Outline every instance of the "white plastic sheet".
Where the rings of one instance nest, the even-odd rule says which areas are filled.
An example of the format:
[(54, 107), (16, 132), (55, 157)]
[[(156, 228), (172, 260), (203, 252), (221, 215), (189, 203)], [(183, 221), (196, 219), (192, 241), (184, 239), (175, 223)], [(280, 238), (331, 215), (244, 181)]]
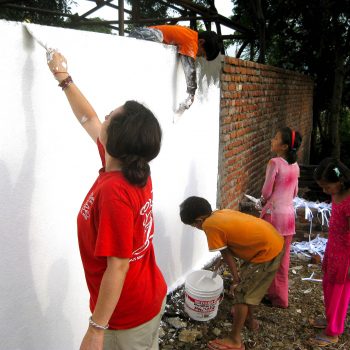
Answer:
[[(323, 202), (318, 202), (306, 201), (304, 198), (296, 197), (293, 201), (295, 211), (295, 215), (297, 215), (297, 209), (304, 208), (305, 212), (305, 219), (310, 222), (309, 237), (309, 241), (297, 242), (292, 243), (291, 248), (291, 253), (298, 255), (304, 256), (307, 258), (311, 258), (311, 255), (316, 254), (320, 256), (322, 261), (324, 255), (325, 249), (327, 243), (327, 239), (317, 236), (315, 239), (311, 240), (311, 236), (313, 224), (313, 221), (315, 217), (314, 213), (312, 209), (316, 209), (316, 216), (320, 221), (322, 225), (329, 226), (329, 220), (331, 213), (331, 204)], [(258, 199), (252, 196), (244, 194), (246, 197), (257, 205), (258, 205), (259, 201)]]

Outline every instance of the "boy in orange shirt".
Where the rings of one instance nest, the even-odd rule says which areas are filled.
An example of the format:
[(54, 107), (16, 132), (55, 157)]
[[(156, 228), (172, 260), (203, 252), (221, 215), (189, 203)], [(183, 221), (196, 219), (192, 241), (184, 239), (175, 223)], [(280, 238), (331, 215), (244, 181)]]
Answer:
[(211, 31), (197, 32), (189, 28), (177, 25), (159, 25), (157, 26), (135, 28), (129, 35), (129, 37), (163, 43), (177, 46), (178, 50), (185, 74), (188, 96), (186, 100), (180, 104), (178, 111), (182, 112), (190, 107), (193, 103), (195, 92), (197, 88), (195, 63), (196, 57), (204, 57), (209, 61), (214, 60), (219, 54), (221, 47), (217, 34)]
[[(241, 350), (245, 349), (241, 336), (241, 331), (245, 324), (252, 330), (257, 330), (259, 325), (253, 316), (253, 307), (259, 304), (267, 291), (279, 266), (283, 251), (284, 239), (273, 226), (264, 220), (240, 212), (227, 209), (213, 211), (209, 202), (203, 198), (194, 196), (186, 199), (180, 206), (180, 215), (182, 222), (204, 231), (207, 237), (209, 250), (214, 252), (219, 250), (233, 277), (231, 291), (234, 290), (233, 309), (234, 318), (231, 333), (229, 338), (212, 340), (208, 345), (209, 349)], [(242, 259), (243, 263), (239, 272), (234, 258)]]

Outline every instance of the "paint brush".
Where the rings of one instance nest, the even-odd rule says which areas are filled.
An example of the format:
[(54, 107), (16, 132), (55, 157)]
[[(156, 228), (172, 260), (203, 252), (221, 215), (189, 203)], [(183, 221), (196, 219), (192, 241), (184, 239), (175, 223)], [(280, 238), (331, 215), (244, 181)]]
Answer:
[(30, 28), (30, 27), (27, 23), (23, 23), (23, 24), (27, 31), (39, 45), (43, 47), (46, 51), (49, 51), (53, 49), (49, 48), (48, 49), (47, 43), (45, 43), (41, 40), (38, 37), (34, 32), (32, 28)]
[(23, 23), (24, 26), (27, 31), (36, 42), (42, 47), (46, 50), (47, 62), (48, 60), (48, 62), (52, 60), (53, 54), (58, 49), (55, 49), (48, 47), (48, 44), (39, 39), (37, 35), (35, 34), (33, 30), (27, 23)]

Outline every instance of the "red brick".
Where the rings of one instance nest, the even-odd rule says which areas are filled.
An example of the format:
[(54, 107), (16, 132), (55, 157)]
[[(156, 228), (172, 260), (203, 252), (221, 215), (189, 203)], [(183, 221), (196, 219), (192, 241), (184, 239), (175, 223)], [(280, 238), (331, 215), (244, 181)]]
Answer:
[(244, 191), (259, 195), (264, 179), (266, 165), (270, 157), (270, 141), (273, 131), (280, 126), (289, 125), (302, 133), (304, 141), (299, 153), (301, 162), (307, 162), (310, 134), (312, 126), (312, 113), (313, 81), (308, 77), (295, 72), (229, 57), (225, 57), (221, 77), (221, 87), (220, 140), (223, 152), (220, 156), (220, 207), (230, 207), (237, 210)]

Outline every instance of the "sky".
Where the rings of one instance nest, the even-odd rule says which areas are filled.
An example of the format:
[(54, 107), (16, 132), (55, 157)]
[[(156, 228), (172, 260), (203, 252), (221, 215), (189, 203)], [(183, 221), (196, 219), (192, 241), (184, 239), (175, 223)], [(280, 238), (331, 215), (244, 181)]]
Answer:
[[(118, 16), (117, 10), (111, 8), (107, 6), (105, 6), (99, 10), (88, 17), (95, 17), (97, 16), (106, 20), (116, 20)], [(76, 12), (80, 15), (86, 12), (95, 7), (95, 3), (91, 1), (85, 0), (75, 0), (76, 6), (72, 5), (72, 13), (76, 13)], [(232, 16), (232, 9), (233, 5), (231, 0), (216, 0), (215, 5), (219, 13), (220, 14), (226, 17)], [(224, 26), (221, 26), (221, 30), (223, 35), (228, 34), (233, 34), (233, 30)], [(227, 49), (227, 54), (231, 56), (235, 56), (235, 48), (232, 46)], [(182, 22), (183, 25), (187, 25), (186, 22)], [(215, 24), (211, 27), (215, 30)], [(116, 0), (112, 3), (117, 4)], [(127, 7), (126, 1), (125, 6)]]

